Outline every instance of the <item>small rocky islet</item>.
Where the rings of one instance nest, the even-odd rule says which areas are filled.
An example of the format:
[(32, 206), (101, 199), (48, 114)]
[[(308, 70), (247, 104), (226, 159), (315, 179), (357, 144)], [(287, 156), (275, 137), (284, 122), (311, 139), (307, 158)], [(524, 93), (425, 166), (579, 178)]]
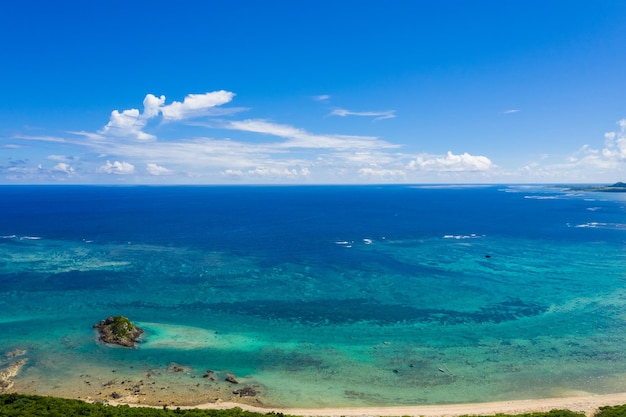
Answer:
[[(112, 344), (134, 349), (144, 331), (130, 321), (126, 316), (111, 316), (93, 325), (93, 328), (97, 329), (99, 334), (99, 340), (106, 344)], [(114, 390), (107, 394), (102, 391), (91, 395), (109, 397), (115, 400), (135, 401), (134, 397), (147, 394), (151, 396), (155, 394), (153, 384), (146, 384), (143, 379), (139, 381), (125, 380), (112, 380), (102, 385), (108, 387), (107, 391)], [(214, 387), (208, 391), (217, 395), (215, 401), (222, 399), (234, 400), (231, 394), (240, 399), (247, 397), (255, 397), (259, 395), (258, 386), (252, 385), (231, 391), (229, 395), (222, 392), (220, 386)], [(188, 374), (193, 378), (197, 377), (191, 373), (191, 368), (171, 361), (167, 368), (167, 373), (183, 373)], [(203, 379), (208, 379), (211, 384), (218, 384), (215, 371), (206, 370), (202, 376)], [(227, 373), (223, 380), (231, 385), (239, 385), (239, 380), (231, 373)], [(148, 372), (145, 378), (152, 378), (154, 373)], [(263, 404), (257, 397), (254, 403), (258, 405)], [(154, 403), (154, 400), (145, 400), (147, 404)], [(85, 381), (86, 385), (90, 385), (90, 381)], [(201, 386), (198, 382), (195, 389)], [(131, 392), (124, 394), (124, 390)], [(159, 393), (160, 398), (163, 393)]]
[(135, 325), (127, 318), (123, 316), (111, 316), (106, 319), (102, 320), (92, 327), (98, 329), (99, 335), (99, 340), (105, 343), (119, 345), (124, 347), (133, 348), (139, 343), (139, 338), (144, 332), (143, 330)]

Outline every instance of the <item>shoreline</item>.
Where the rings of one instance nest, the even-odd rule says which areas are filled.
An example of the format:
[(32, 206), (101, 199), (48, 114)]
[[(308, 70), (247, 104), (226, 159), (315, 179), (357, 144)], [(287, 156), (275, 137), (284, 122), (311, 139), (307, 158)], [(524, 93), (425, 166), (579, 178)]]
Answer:
[[(205, 403), (194, 406), (175, 406), (184, 409), (228, 409), (237, 407), (247, 411), (263, 413), (279, 413), (307, 417), (367, 417), (371, 416), (392, 417), (396, 416), (425, 417), (456, 417), (464, 415), (494, 415), (502, 413), (509, 414), (517, 414), (533, 412), (545, 412), (555, 409), (565, 409), (576, 412), (583, 412), (588, 416), (593, 416), (602, 406), (613, 406), (626, 404), (626, 393), (621, 393), (555, 398), (502, 401), (478, 403), (466, 403), (437, 405), (362, 407), (295, 408), (261, 407), (232, 402)], [(128, 405), (132, 407), (154, 407), (141, 404), (118, 401), (108, 401), (112, 405)]]

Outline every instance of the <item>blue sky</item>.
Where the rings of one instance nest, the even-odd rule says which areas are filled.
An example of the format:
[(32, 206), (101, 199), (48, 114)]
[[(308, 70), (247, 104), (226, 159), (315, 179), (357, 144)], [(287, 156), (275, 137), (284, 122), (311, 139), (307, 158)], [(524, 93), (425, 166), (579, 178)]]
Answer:
[(4, 3), (0, 15), (0, 34), (3, 40), (0, 88), (0, 183), (174, 184), (458, 183), (611, 183), (626, 178), (626, 2), (622, 1), (325, 1), (71, 1), (49, 2), (25, 0)]

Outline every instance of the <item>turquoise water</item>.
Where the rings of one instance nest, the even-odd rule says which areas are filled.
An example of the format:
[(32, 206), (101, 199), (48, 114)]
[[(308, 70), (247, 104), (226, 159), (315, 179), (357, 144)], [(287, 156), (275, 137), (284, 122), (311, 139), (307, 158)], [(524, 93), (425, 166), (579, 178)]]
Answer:
[[(290, 406), (393, 405), (473, 402), (626, 391), (626, 195), (614, 193), (573, 193), (557, 187), (385, 187), (5, 187), (1, 188), (0, 255), (0, 353), (24, 348), (28, 362), (16, 379), (16, 389), (49, 394), (96, 395), (111, 377), (146, 378), (148, 374), (174, 394), (178, 385), (201, 400), (221, 382), (209, 383), (202, 373), (211, 368), (220, 378), (228, 372), (260, 390), (263, 404)], [(92, 325), (105, 317), (119, 314), (129, 317), (147, 332), (137, 350), (114, 348), (97, 343)], [(172, 361), (185, 367), (184, 373), (166, 372)]]

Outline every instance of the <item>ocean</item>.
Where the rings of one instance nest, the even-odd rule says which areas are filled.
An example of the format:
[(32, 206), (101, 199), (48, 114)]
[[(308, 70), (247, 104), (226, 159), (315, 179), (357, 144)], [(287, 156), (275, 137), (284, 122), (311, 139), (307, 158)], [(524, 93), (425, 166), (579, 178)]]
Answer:
[[(395, 186), (1, 186), (0, 194), (0, 371), (21, 358), (27, 360), (13, 380), (13, 391), (95, 399), (110, 399), (113, 394), (144, 403), (194, 403), (234, 400), (264, 405), (301, 407), (441, 404), (626, 392), (626, 194), (574, 191), (559, 186)], [(136, 350), (110, 346), (98, 341), (92, 325), (111, 315), (125, 315), (146, 332)], [(227, 374), (237, 377), (239, 385), (223, 381)]]

